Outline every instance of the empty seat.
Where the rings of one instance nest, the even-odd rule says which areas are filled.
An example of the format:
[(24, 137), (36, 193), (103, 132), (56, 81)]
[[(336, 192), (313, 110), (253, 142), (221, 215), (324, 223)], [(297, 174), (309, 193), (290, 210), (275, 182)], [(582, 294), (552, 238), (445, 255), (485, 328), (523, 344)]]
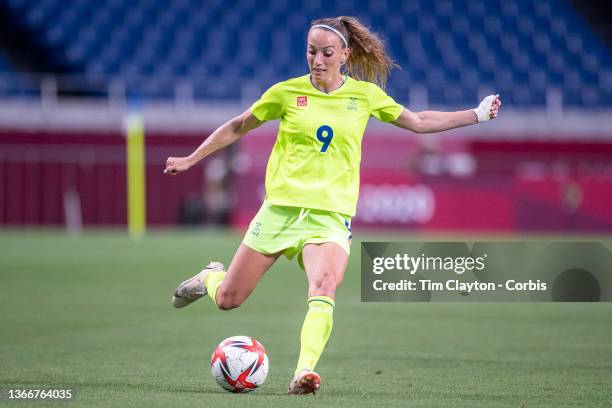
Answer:
[[(489, 1), (452, 0), (378, 1), (354, 0), (293, 2), (289, 0), (239, 0), (229, 3), (224, 0), (179, 0), (168, 2), (157, 0), (130, 2), (119, 0), (94, 1), (86, 0), (73, 2), (69, 8), (60, 0), (5, 0), (13, 18), (70, 71), (94, 76), (113, 75), (176, 77), (175, 81), (202, 78), (228, 78), (231, 86), (225, 85), (218, 79), (211, 90), (196, 89), (196, 97), (230, 99), (238, 96), (242, 84), (251, 81), (275, 82), (308, 72), (305, 60), (305, 38), (310, 21), (319, 16), (354, 13), (387, 40), (390, 55), (404, 69), (391, 75), (387, 88), (391, 94), (406, 95), (413, 84), (427, 87), (432, 105), (472, 104), (479, 89), (499, 89), (508, 92), (504, 103), (536, 105), (545, 103), (546, 88), (553, 87), (561, 90), (565, 104), (589, 107), (612, 104), (612, 56), (567, 3), (551, 0)], [(134, 93), (172, 97), (173, 84), (143, 79), (147, 86), (134, 82)], [(0, 59), (0, 73), (13, 70)]]

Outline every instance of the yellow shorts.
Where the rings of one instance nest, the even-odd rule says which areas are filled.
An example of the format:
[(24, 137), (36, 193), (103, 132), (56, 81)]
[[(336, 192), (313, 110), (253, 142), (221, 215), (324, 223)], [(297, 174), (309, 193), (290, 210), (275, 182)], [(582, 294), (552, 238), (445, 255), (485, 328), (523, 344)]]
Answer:
[(333, 242), (339, 244), (349, 255), (352, 236), (350, 226), (351, 218), (343, 214), (321, 210), (295, 207), (274, 205), (266, 200), (250, 224), (243, 240), (244, 244), (254, 250), (267, 255), (275, 254), (281, 252), (290, 260), (297, 254), (299, 264), (303, 268), (301, 253), (305, 244)]

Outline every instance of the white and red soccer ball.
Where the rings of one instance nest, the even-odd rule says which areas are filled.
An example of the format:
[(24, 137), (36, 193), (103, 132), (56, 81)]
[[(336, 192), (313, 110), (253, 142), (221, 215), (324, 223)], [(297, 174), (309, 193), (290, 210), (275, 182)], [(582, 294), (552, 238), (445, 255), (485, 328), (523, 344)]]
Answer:
[(247, 336), (233, 336), (222, 341), (216, 348), (211, 358), (211, 371), (213, 376), (221, 387), (230, 392), (241, 393), (249, 392), (255, 390), (265, 382), (268, 373), (269, 365), (269, 361), (265, 349), (261, 343)]

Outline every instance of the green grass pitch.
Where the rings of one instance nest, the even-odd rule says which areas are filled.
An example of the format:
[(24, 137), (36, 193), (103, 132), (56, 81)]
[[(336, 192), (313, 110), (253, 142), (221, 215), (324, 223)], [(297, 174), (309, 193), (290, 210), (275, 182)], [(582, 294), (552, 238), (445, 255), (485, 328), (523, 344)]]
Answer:
[[(285, 394), (297, 358), (299, 333), (306, 310), (306, 279), (295, 263), (282, 259), (271, 269), (242, 308), (228, 312), (218, 312), (206, 298), (183, 310), (174, 310), (169, 301), (177, 282), (193, 274), (212, 258), (228, 263), (241, 237), (228, 232), (153, 232), (140, 242), (132, 242), (121, 232), (88, 232), (79, 238), (70, 238), (60, 231), (1, 231), (0, 237), (0, 388), (69, 387), (76, 389), (76, 401), (64, 406), (109, 407), (290, 407), (612, 407), (612, 304), (528, 303), (438, 303), (360, 304), (359, 245), (355, 241), (346, 279), (338, 294), (334, 331), (317, 369), (324, 380), (318, 396), (290, 397)], [(209, 372), (209, 358), (218, 341), (232, 335), (248, 335), (259, 339), (267, 348), (271, 365), (267, 382), (261, 390), (247, 395), (231, 395), (217, 386)], [(23, 407), (41, 403), (11, 403), (4, 400), (0, 404)]]

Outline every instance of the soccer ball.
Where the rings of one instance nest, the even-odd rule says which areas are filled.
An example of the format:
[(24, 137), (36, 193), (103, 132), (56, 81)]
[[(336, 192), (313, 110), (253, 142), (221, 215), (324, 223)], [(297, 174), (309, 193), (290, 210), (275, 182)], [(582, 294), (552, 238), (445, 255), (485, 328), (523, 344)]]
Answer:
[(252, 391), (261, 386), (265, 381), (268, 373), (269, 365), (269, 361), (265, 349), (261, 343), (247, 336), (233, 336), (222, 341), (216, 348), (211, 358), (211, 371), (213, 376), (221, 387), (228, 391), (238, 393), (243, 393)]

